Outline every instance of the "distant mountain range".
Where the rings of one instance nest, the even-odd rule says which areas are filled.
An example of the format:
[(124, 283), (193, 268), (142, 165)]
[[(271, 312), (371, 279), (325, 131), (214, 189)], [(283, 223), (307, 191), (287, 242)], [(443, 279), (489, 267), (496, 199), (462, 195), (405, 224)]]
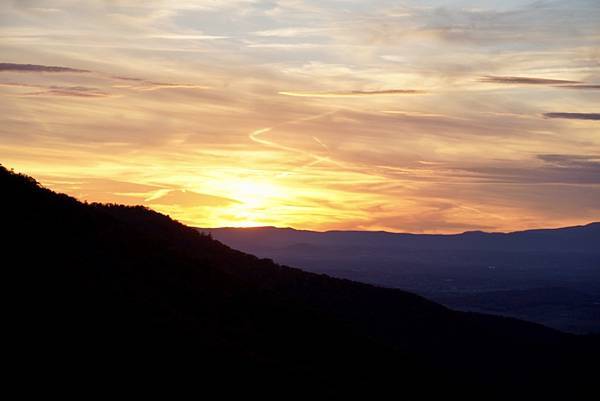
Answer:
[(512, 316), (545, 324), (558, 329), (579, 333), (600, 332), (600, 222), (583, 226), (504, 233), (469, 232), (453, 235), (427, 235), (380, 232), (342, 231), (316, 232), (273, 227), (200, 229), (232, 247), (309, 271), (395, 288), (410, 290), (454, 308)]
[(309, 249), (314, 250), (331, 246), (343, 246), (354, 247), (358, 246), (358, 250), (391, 248), (396, 251), (409, 250), (468, 250), (485, 251), (538, 252), (551, 251), (600, 253), (600, 221), (581, 226), (552, 229), (542, 229), (505, 233), (491, 233), (479, 231), (472, 231), (459, 234), (421, 234), (395, 233), (379, 231), (334, 231), (320, 232), (271, 227), (198, 229), (238, 244), (242, 247), (248, 245), (255, 247), (261, 244), (266, 249), (280, 249), (285, 247)]
[(198, 396), (216, 388), (222, 396), (237, 390), (247, 396), (273, 393), (281, 398), (338, 396), (381, 397), (391, 394), (423, 398), (433, 394), (466, 398), (504, 399), (516, 394), (567, 394), (574, 399), (595, 387), (598, 337), (570, 335), (528, 322), (473, 313), (456, 312), (411, 293), (343, 280), (287, 267), (237, 251), (147, 208), (83, 203), (41, 187), (34, 179), (0, 168), (3, 270), (6, 279), (9, 313), (4, 316), (7, 349), (3, 360), (25, 385), (63, 390), (81, 386), (83, 391), (92, 392), (128, 385), (139, 392), (164, 384), (171, 394), (184, 386)]

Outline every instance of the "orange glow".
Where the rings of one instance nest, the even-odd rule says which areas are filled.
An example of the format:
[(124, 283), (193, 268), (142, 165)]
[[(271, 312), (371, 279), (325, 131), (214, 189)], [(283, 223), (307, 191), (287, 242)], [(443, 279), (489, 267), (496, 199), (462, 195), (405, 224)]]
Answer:
[[(565, 21), (547, 15), (545, 50), (537, 52), (539, 35), (516, 17), (527, 5), (515, 0), (494, 35), (473, 22), (472, 31), (463, 33), (465, 23), (490, 14), (456, 9), (458, 28), (436, 25), (436, 11), (407, 4), (400, 13), (384, 1), (372, 15), (350, 1), (343, 16), (330, 2), (283, 2), (273, 9), (255, 2), (176, 1), (147, 3), (90, 1), (76, 7), (50, 0), (45, 8), (3, 2), (0, 11), (12, 24), (1, 27), (0, 108), (0, 163), (38, 178), (43, 184), (86, 200), (147, 205), (193, 226), (289, 226), (302, 229), (361, 229), (439, 233), (480, 229), (506, 231), (538, 227), (554, 227), (586, 223), (600, 217), (600, 123), (598, 117), (600, 67), (592, 55), (597, 54), (598, 25), (584, 10), (577, 20), (578, 34), (561, 35)], [(509, 39), (519, 32), (519, 49)]]

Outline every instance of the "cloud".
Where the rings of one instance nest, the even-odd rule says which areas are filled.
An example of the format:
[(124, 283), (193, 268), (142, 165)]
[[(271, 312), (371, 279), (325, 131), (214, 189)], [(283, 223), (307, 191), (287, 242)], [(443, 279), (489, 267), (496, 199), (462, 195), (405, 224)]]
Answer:
[(113, 87), (120, 88), (124, 88), (141, 91), (151, 91), (163, 89), (210, 89), (210, 87), (204, 85), (185, 83), (159, 82), (150, 81), (145, 79), (133, 77), (119, 76), (111, 76), (110, 78), (120, 81), (128, 82), (125, 84), (119, 84), (113, 85)]
[(562, 88), (578, 90), (596, 90), (600, 89), (600, 85), (594, 84), (584, 84), (580, 85), (563, 85), (557, 86), (561, 88)]
[[(66, 96), (89, 97), (105, 97), (111, 94), (98, 89), (80, 86), (54, 86), (36, 85), (21, 83), (0, 82), (0, 86), (7, 87), (26, 87), (47, 89), (43, 91), (24, 94), (24, 96)], [(108, 76), (99, 72), (99, 76), (107, 79), (128, 82), (125, 84), (119, 84), (113, 85), (113, 87), (130, 89), (140, 91), (151, 91), (163, 89), (211, 89), (207, 86), (187, 83), (157, 82), (147, 80), (142, 78), (113, 75)], [(23, 64), (0, 63), (0, 71), (37, 72), (59, 72), (90, 73), (90, 70), (83, 70), (66, 67), (50, 66)]]
[(94, 87), (78, 86), (69, 86), (47, 85), (31, 84), (19, 82), (0, 82), (0, 87), (15, 88), (36, 89), (39, 91), (16, 94), (19, 96), (27, 97), (32, 96), (61, 96), (84, 97), (107, 97), (112, 95), (109, 93)]
[(575, 183), (600, 184), (600, 155), (583, 155), (561, 154), (541, 154), (536, 157), (545, 163), (546, 174), (547, 178), (563, 179), (568, 183)]
[(550, 112), (548, 113), (544, 113), (544, 117), (548, 118), (557, 119), (564, 119), (585, 120), (589, 120), (600, 121), (600, 113), (582, 113), (560, 112)]
[(92, 98), (102, 98), (112, 96), (105, 92), (100, 91), (96, 92), (86, 92), (67, 90), (60, 90), (52, 90), (28, 93), (21, 96), (54, 96), (69, 97)]
[(118, 80), (128, 81), (135, 82), (144, 82), (145, 80), (141, 78), (132, 77), (122, 76), (111, 76), (111, 78)]
[(46, 88), (46, 86), (44, 85), (40, 85), (30, 84), (18, 82), (0, 82), (0, 87), (4, 87), (25, 88)]
[(30, 64), (3, 63), (0, 63), (0, 72), (4, 71), (17, 72), (36, 72), (59, 73), (89, 73), (89, 70), (77, 69), (68, 67), (58, 66), (50, 66)]
[(540, 85), (568, 84), (578, 84), (582, 81), (577, 81), (554, 79), (550, 79), (531, 77), (505, 76), (484, 76), (479, 79), (479, 82), (487, 83), (508, 84)]
[(257, 43), (247, 42), (249, 43), (245, 46), (249, 48), (268, 49), (292, 50), (315, 49), (325, 47), (325, 45), (316, 43)]
[(551, 85), (560, 88), (579, 90), (593, 90), (600, 89), (600, 85), (596, 84), (588, 84), (581, 81), (577, 81), (556, 79), (551, 79), (532, 77), (506, 76), (483, 76), (477, 81), (484, 83), (491, 83), (513, 85)]
[(59, 191), (67, 191), (85, 200), (100, 202), (112, 202), (116, 200), (128, 204), (139, 204), (155, 206), (160, 205), (184, 207), (216, 207), (225, 206), (241, 203), (236, 200), (224, 197), (199, 193), (179, 188), (173, 185), (165, 184), (145, 184), (115, 180), (84, 177), (76, 180), (70, 177), (50, 176), (40, 175), (40, 179), (48, 186)]
[(600, 173), (600, 155), (582, 155), (560, 154), (541, 154), (536, 156), (538, 159), (543, 161), (554, 166), (561, 167), (579, 167), (592, 168), (596, 170)]
[(456, 167), (454, 171), (464, 171), (470, 173), (466, 176), (458, 174), (463, 177), (473, 179), (480, 183), (497, 184), (522, 184), (533, 185), (564, 184), (595, 185), (600, 184), (600, 155), (549, 154), (537, 154), (536, 158), (539, 163), (513, 162), (495, 162), (497, 163), (478, 166)]
[[(153, 1), (120, 0), (17, 0), (19, 10), (0, 2), (9, 24), (0, 28), (0, 51), (5, 62), (45, 64), (49, 67), (0, 63), (0, 101), (2, 109), (0, 155), (5, 162), (35, 174), (101, 177), (161, 185), (144, 188), (110, 182), (72, 183), (67, 192), (87, 199), (149, 205), (193, 225), (277, 224), (317, 229), (364, 228), (435, 232), (482, 228), (483, 223), (495, 230), (511, 230), (531, 226), (579, 223), (599, 215), (598, 160), (567, 154), (600, 154), (596, 133), (597, 122), (543, 118), (544, 111), (600, 112), (594, 104), (599, 82), (600, 54), (597, 49), (599, 7), (596, 0), (544, 1), (521, 7), (525, 2), (476, 2), (479, 9), (449, 6), (438, 0), (422, 6), (412, 2), (399, 9), (393, 1), (207, 0)], [(273, 196), (243, 188), (264, 180), (281, 190)], [(213, 202), (201, 194), (237, 199), (241, 203)], [(61, 11), (34, 13), (28, 4)], [(519, 97), (508, 95), (501, 90), (519, 87)], [(73, 73), (79, 67), (89, 69), (90, 73)], [(265, 127), (272, 131), (250, 136)]]
[(170, 190), (155, 198), (147, 199), (146, 202), (150, 204), (158, 204), (178, 206), (189, 207), (201, 206), (216, 207), (240, 203), (236, 200), (223, 197), (197, 193), (192, 191), (182, 190)]
[(300, 27), (289, 27), (283, 28), (259, 31), (253, 33), (254, 35), (264, 37), (275, 37), (290, 38), (304, 36), (310, 36), (321, 35), (329, 32), (333, 29), (329, 28), (322, 28)]
[(459, 120), (466, 120), (465, 118), (457, 116), (446, 115), (437, 113), (421, 112), (408, 111), (398, 110), (381, 110), (380, 112), (384, 114), (401, 117), (420, 119), (436, 119)]
[(80, 86), (48, 86), (43, 90), (35, 92), (31, 92), (20, 95), (23, 96), (60, 96), (69, 97), (92, 98), (108, 97), (112, 95), (107, 92), (103, 91), (97, 88)]
[(344, 97), (354, 97), (371, 96), (394, 95), (417, 94), (422, 94), (427, 92), (421, 90), (405, 89), (391, 89), (387, 90), (381, 90), (365, 91), (361, 90), (345, 91), (319, 92), (307, 92), (285, 91), (277, 92), (281, 95), (300, 97), (323, 97), (327, 98)]
[(181, 40), (211, 40), (228, 39), (228, 36), (205, 35), (197, 34), (164, 34), (160, 35), (152, 35), (148, 37), (155, 39), (160, 39)]
[(150, 82), (146, 81), (142, 86), (135, 86), (131, 89), (146, 91), (150, 91), (162, 89), (210, 89), (210, 87), (204, 85), (181, 83), (174, 83), (154, 82)]

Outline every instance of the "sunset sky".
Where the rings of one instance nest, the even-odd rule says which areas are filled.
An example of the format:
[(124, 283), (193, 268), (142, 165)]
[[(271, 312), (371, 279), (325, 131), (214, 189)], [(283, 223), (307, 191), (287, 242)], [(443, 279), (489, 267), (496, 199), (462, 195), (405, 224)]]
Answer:
[(600, 2), (596, 0), (542, 1), (492, 0), (423, 1), (303, 0), (3, 0), (0, 4), (0, 164), (31, 175), (50, 188), (85, 200), (147, 205), (190, 225), (205, 227), (269, 225), (313, 230), (354, 229), (446, 233), (478, 229), (500, 231), (581, 224), (600, 220)]

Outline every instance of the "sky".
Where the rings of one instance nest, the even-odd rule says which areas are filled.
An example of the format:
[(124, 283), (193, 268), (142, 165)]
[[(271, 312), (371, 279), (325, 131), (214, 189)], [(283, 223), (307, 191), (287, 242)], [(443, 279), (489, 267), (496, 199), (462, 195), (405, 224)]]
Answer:
[(89, 201), (146, 205), (194, 227), (274, 226), (316, 230), (380, 230), (422, 233), (450, 233), (474, 230), (504, 231), (583, 224), (600, 220), (600, 2), (596, 0), (542, 1), (507, 0), (414, 1), (362, 0), (5, 0), (0, 3), (0, 164), (35, 177), (47, 187)]

